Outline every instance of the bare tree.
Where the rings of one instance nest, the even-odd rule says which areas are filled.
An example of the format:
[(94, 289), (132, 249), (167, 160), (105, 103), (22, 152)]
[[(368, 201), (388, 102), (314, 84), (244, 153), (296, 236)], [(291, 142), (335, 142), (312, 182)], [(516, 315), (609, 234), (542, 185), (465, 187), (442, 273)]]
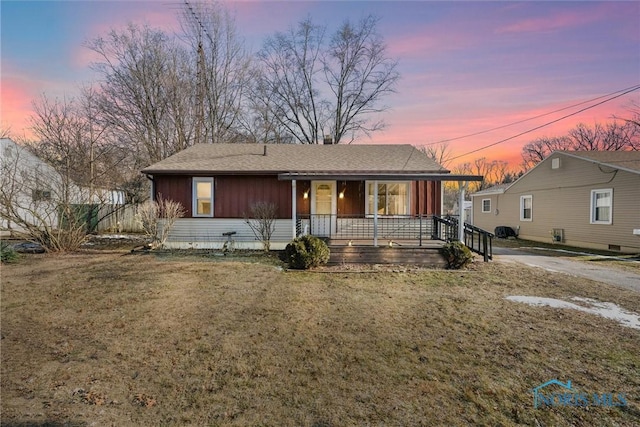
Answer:
[(440, 165), (444, 166), (446, 168), (450, 165), (453, 155), (453, 153), (449, 143), (447, 141), (442, 143), (434, 144), (421, 147), (420, 150), (426, 154), (430, 158)]
[(191, 144), (191, 125), (184, 114), (188, 109), (176, 95), (189, 88), (188, 82), (181, 80), (190, 78), (188, 66), (182, 61), (183, 57), (178, 45), (162, 31), (130, 24), (127, 29), (120, 32), (113, 30), (105, 37), (96, 38), (86, 45), (100, 56), (100, 60), (91, 66), (101, 75), (100, 92), (100, 108), (106, 122), (114, 128), (121, 138), (132, 143), (131, 154), (138, 161), (140, 167), (162, 159)]
[(192, 67), (197, 72), (193, 75), (194, 95), (195, 142), (232, 142), (238, 135), (238, 129), (244, 112), (242, 108), (250, 83), (251, 60), (243, 41), (238, 34), (234, 20), (228, 10), (216, 3), (212, 4), (193, 3), (186, 1), (182, 11), (182, 26), (189, 49)]
[(277, 204), (266, 202), (258, 202), (253, 204), (252, 204), (249, 215), (245, 215), (245, 221), (249, 226), (257, 239), (262, 243), (265, 252), (270, 251), (270, 243), (271, 237), (275, 229), (275, 220), (277, 216)]
[(316, 144), (320, 138), (322, 125), (325, 119), (325, 114), (320, 96), (317, 77), (321, 66), (320, 61), (325, 29), (312, 23), (311, 19), (307, 19), (285, 33), (280, 31), (267, 39), (258, 57), (262, 65), (262, 74), (257, 84), (257, 91), (262, 95), (262, 99), (280, 123), (299, 142), (305, 144)]
[(636, 125), (632, 119), (621, 123), (615, 120), (604, 125), (597, 123), (592, 127), (580, 123), (565, 136), (548, 138), (548, 137), (539, 138), (525, 145), (522, 150), (523, 167), (526, 171), (543, 160), (554, 151), (611, 151), (640, 150), (640, 126)]
[(160, 195), (157, 201), (153, 201), (149, 200), (138, 207), (138, 220), (141, 224), (145, 234), (150, 240), (150, 249), (156, 249), (164, 246), (175, 223), (178, 219), (184, 216), (185, 211), (182, 205), (178, 202), (168, 199), (164, 199)]
[(373, 132), (382, 128), (382, 122), (373, 120), (374, 113), (378, 113), (387, 109), (379, 103), (385, 94), (391, 93), (400, 75), (396, 71), (397, 62), (388, 58), (382, 38), (376, 31), (378, 19), (369, 15), (356, 25), (348, 21), (344, 22), (326, 45), (325, 36), (326, 28), (313, 23), (311, 19), (306, 19), (287, 32), (279, 32), (268, 38), (258, 56), (263, 68), (258, 84), (259, 91), (274, 115), (299, 143), (317, 144), (323, 136), (330, 136), (335, 143), (353, 140), (356, 134)]
[(24, 147), (19, 146), (8, 139), (2, 139), (2, 158), (0, 178), (0, 209), (1, 229), (23, 238), (40, 244), (48, 251), (76, 250), (86, 239), (87, 224), (83, 210), (78, 208), (83, 206), (88, 194), (66, 177), (60, 174), (52, 167), (41, 161)]
[(339, 144), (347, 135), (351, 143), (357, 133), (369, 133), (384, 128), (383, 122), (372, 120), (371, 114), (383, 112), (387, 108), (380, 104), (381, 97), (395, 90), (393, 89), (400, 75), (396, 70), (398, 62), (387, 57), (386, 47), (381, 36), (375, 30), (380, 19), (370, 15), (365, 17), (356, 25), (346, 20), (332, 38), (327, 52), (323, 58), (323, 69), (326, 81), (334, 98), (330, 103), (333, 114), (333, 123), (329, 133), (335, 142)]

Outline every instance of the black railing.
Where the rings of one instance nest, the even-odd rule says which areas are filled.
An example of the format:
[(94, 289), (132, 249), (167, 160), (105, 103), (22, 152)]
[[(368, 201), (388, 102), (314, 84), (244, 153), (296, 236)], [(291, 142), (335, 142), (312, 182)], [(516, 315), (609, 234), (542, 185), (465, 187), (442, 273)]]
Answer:
[(453, 217), (442, 217), (435, 215), (433, 217), (432, 236), (431, 234), (432, 239), (440, 240), (449, 242), (450, 241), (457, 240), (458, 236), (458, 225), (457, 218)]
[(483, 256), (485, 263), (492, 258), (492, 240), (494, 236), (492, 233), (467, 223), (464, 224), (465, 230), (464, 236), (465, 238), (465, 245), (475, 252)]
[[(308, 234), (336, 239), (366, 240), (374, 238), (375, 229), (373, 217), (316, 214), (312, 215), (298, 215), (296, 225), (297, 235)], [(377, 237), (381, 239), (400, 240), (418, 240), (421, 246), (423, 240), (430, 239), (432, 232), (432, 221), (430, 216), (410, 216), (380, 216), (377, 220)]]
[[(494, 236), (492, 233), (472, 225), (464, 222), (464, 244), (471, 250), (483, 256), (485, 263), (492, 258), (492, 240)], [(458, 240), (458, 217), (445, 217), (433, 216), (433, 229), (432, 238), (444, 241), (453, 241)]]

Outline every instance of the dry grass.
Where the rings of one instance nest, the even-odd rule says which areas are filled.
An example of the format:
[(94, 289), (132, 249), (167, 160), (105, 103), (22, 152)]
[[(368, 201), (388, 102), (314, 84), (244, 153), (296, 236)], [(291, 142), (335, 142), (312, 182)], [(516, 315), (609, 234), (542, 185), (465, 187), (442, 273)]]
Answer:
[[(496, 264), (476, 264), (470, 272), (437, 271), (349, 273), (282, 272), (271, 263), (213, 262), (207, 258), (93, 253), (61, 256), (28, 256), (15, 265), (2, 266), (2, 425), (257, 425), (300, 426), (389, 425), (598, 425), (637, 426), (640, 414), (640, 331), (586, 313), (525, 305), (503, 300), (506, 295), (529, 295), (564, 298), (582, 296), (615, 303), (639, 314), (639, 293), (534, 269)], [(581, 392), (625, 392), (630, 405), (625, 408), (576, 408), (534, 409), (531, 389), (552, 378), (572, 381)]]

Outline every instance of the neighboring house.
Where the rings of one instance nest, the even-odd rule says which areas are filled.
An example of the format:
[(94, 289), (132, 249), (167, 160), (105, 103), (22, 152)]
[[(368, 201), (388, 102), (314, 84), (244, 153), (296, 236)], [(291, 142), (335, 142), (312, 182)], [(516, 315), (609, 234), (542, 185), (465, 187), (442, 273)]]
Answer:
[(482, 178), (454, 176), (412, 145), (401, 145), (198, 144), (142, 170), (152, 181), (153, 198), (171, 199), (181, 203), (186, 211), (186, 217), (177, 221), (166, 245), (170, 247), (220, 248), (225, 240), (223, 233), (234, 232), (235, 247), (258, 248), (259, 243), (245, 220), (256, 202), (274, 203), (277, 207), (277, 215), (271, 248), (282, 248), (297, 235), (308, 233), (323, 237), (347, 239), (385, 239), (415, 238), (429, 233), (429, 216), (440, 214), (442, 207), (442, 180), (477, 179)]
[(571, 246), (633, 253), (640, 252), (640, 151), (617, 151), (607, 152), (587, 151), (567, 152), (559, 151), (553, 153), (512, 184), (496, 186), (471, 195), (473, 204), (472, 219), (475, 226), (491, 231), (500, 226), (512, 227), (521, 238), (535, 241), (563, 243)]
[[(25, 148), (18, 145), (10, 139), (4, 137), (0, 142), (0, 161), (2, 185), (0, 203), (0, 230), (5, 234), (15, 231), (24, 231), (19, 226), (8, 219), (13, 215), (19, 215), (32, 223), (55, 228), (58, 224), (58, 216), (51, 213), (53, 200), (55, 196), (55, 188), (62, 178), (50, 165), (40, 159)], [(10, 214), (8, 210), (14, 211)]]
[(4, 234), (25, 231), (22, 227), (10, 218), (18, 217), (35, 226), (57, 228), (59, 224), (59, 206), (61, 201), (77, 206), (78, 212), (86, 210), (85, 205), (120, 205), (124, 203), (124, 192), (98, 188), (94, 189), (92, 195), (88, 188), (68, 182), (51, 166), (33, 154), (27, 149), (4, 137), (0, 142), (0, 157), (1, 179), (0, 202), (0, 231)]

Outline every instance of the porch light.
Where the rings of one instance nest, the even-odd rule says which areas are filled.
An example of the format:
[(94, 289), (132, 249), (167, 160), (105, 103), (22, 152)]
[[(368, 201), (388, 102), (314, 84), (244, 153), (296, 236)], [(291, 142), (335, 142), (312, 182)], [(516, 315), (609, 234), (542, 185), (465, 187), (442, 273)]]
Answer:
[(390, 240), (388, 244), (389, 247), (393, 247), (393, 241)]
[(348, 245), (350, 248), (352, 245), (352, 240), (349, 240)]
[(309, 195), (309, 191), (308, 190), (304, 192), (303, 195), (303, 199), (308, 199)]
[(342, 190), (339, 194), (339, 198), (342, 199), (343, 199), (345, 194), (344, 190)]

